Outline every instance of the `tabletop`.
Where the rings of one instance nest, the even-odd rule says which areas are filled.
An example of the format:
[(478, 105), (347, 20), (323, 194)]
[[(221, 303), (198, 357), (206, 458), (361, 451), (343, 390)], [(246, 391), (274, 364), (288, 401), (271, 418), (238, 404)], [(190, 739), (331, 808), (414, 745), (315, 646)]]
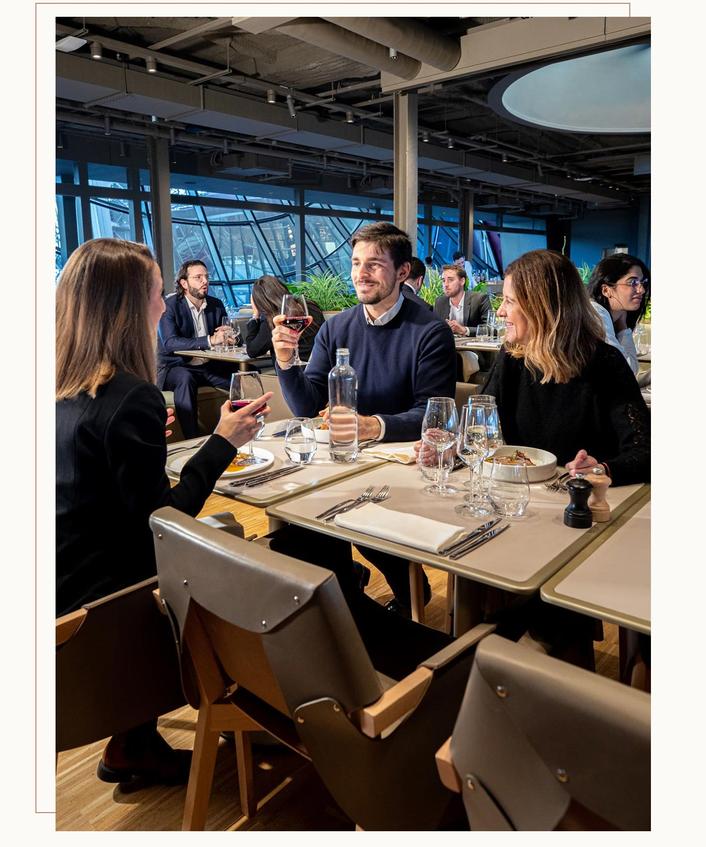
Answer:
[[(263, 508), (359, 474), (385, 461), (362, 453), (357, 462), (348, 464), (333, 462), (328, 455), (328, 444), (319, 443), (313, 461), (294, 473), (252, 488), (241, 488), (230, 484), (234, 482), (246, 482), (247, 476), (239, 479), (221, 478), (215, 485), (214, 492), (251, 505)], [(273, 436), (285, 429), (286, 421), (277, 421), (266, 424), (262, 436), (253, 442), (254, 446), (272, 453), (275, 462), (263, 472), (275, 471), (290, 463), (285, 451), (283, 436)], [(202, 442), (203, 437), (169, 444), (168, 457), (183, 455), (182, 447), (194, 447)], [(167, 467), (167, 475), (173, 479), (178, 479), (178, 474)]]
[[(525, 517), (511, 521), (511, 528), (489, 543), (455, 561), (439, 555), (318, 520), (314, 517), (342, 499), (359, 495), (368, 485), (392, 487), (390, 497), (381, 506), (392, 511), (391, 521), (395, 511), (416, 514), (471, 530), (489, 518), (464, 518), (455, 514), (454, 507), (461, 502), (461, 497), (443, 498), (426, 495), (421, 489), (427, 484), (415, 466), (387, 463), (375, 466), (356, 476), (269, 507), (266, 513), (271, 517), (391, 553), (409, 561), (428, 564), (465, 578), (519, 594), (531, 594), (610, 526), (612, 521), (583, 530), (569, 528), (563, 524), (563, 511), (569, 500), (566, 492), (550, 492), (540, 483), (531, 485), (531, 499)], [(609, 488), (607, 498), (614, 520), (633, 504), (647, 496), (648, 484)], [(465, 479), (464, 471), (451, 474), (450, 481)]]
[(272, 361), (270, 355), (253, 358), (248, 356), (244, 349), (239, 349), (235, 351), (218, 351), (210, 349), (211, 350), (187, 350), (175, 351), (175, 354), (186, 357), (195, 357), (227, 362), (242, 364), (253, 364), (258, 363), (271, 365)]
[(598, 546), (590, 545), (569, 564), (558, 571), (540, 590), (543, 601), (560, 606), (646, 634), (651, 632), (650, 593), (650, 542), (651, 506), (649, 502), (643, 504), (637, 503), (612, 522)]
[(470, 350), (476, 352), (485, 352), (496, 353), (500, 351), (502, 345), (497, 342), (478, 341), (470, 337), (455, 337), (455, 347), (458, 352), (465, 350)]

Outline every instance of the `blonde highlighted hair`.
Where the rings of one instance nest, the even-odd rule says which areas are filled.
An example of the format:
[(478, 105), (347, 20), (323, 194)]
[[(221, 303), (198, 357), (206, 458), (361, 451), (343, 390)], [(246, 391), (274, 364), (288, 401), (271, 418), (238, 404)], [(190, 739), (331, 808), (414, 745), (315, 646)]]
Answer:
[(515, 298), (528, 323), (528, 339), (526, 343), (509, 348), (510, 355), (524, 358), (526, 366), (545, 383), (552, 381), (564, 384), (582, 372), (594, 354), (598, 342), (604, 338), (602, 325), (590, 303), (587, 293), (576, 268), (568, 258), (557, 252), (549, 250), (535, 250), (521, 256), (506, 268), (505, 275), (511, 278)]
[(56, 294), (56, 400), (74, 397), (84, 391), (95, 397), (97, 389), (112, 378), (118, 369), (154, 383), (156, 363), (154, 331), (149, 322), (149, 304), (155, 261), (149, 249), (144, 245), (119, 239), (101, 238), (85, 242), (72, 253), (60, 276)]

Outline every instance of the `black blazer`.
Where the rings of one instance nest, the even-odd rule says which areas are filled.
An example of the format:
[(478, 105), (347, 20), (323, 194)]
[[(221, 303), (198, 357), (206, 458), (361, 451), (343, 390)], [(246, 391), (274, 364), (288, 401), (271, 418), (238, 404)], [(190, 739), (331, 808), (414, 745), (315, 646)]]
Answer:
[(167, 504), (195, 516), (200, 510), (218, 478), (237, 451), (222, 437), (214, 434), (182, 470), (180, 482), (172, 488), (165, 473), (166, 451), (165, 429), (166, 411), (163, 396), (156, 386), (121, 371), (99, 389), (94, 399), (86, 393), (56, 403), (56, 569), (57, 615), (61, 615), (108, 594), (155, 575), (156, 570), (152, 535), (148, 523), (151, 512)]
[(403, 282), (400, 288), (402, 295), (409, 299), (414, 301), (430, 310), (433, 310), (432, 305), (428, 303), (420, 297), (418, 295), (410, 286)]
[[(174, 355), (174, 350), (192, 350), (196, 351), (209, 349), (208, 336), (196, 337), (194, 323), (186, 297), (178, 297), (173, 293), (165, 299), (166, 309), (160, 320), (158, 330), (158, 363), (157, 384), (159, 388), (163, 388), (167, 372), (172, 367), (185, 364), (188, 360), (181, 356)], [(205, 319), (209, 336), (213, 333), (227, 315), (222, 300), (207, 295), (206, 302)]]
[[(274, 354), (272, 350), (272, 338), (270, 326), (264, 316), (260, 314), (259, 318), (251, 318), (246, 327), (245, 340), (247, 354), (252, 358), (266, 355), (271, 352), (274, 365)], [(309, 315), (313, 318), (313, 322), (302, 334), (299, 340), (299, 355), (303, 361), (308, 360), (311, 353), (316, 335), (323, 324), (325, 319), (321, 310), (315, 302), (307, 299), (307, 307)]]
[[(477, 293), (469, 290), (464, 292), (463, 305), (463, 325), (470, 328), (470, 335), (475, 336), (479, 324), (487, 323), (489, 313), (491, 308), (490, 299), (487, 294)], [(447, 320), (450, 316), (450, 299), (442, 295), (435, 300), (434, 311), (440, 319)]]

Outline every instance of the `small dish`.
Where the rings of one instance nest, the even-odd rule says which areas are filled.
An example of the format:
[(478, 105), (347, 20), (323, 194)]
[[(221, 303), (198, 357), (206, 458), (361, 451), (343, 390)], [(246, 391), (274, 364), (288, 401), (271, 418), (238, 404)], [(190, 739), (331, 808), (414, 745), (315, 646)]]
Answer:
[[(274, 455), (269, 451), (258, 447), (254, 447), (252, 453), (262, 461), (255, 465), (246, 465), (237, 470), (226, 470), (221, 476), (221, 478), (231, 478), (245, 476), (255, 473), (259, 473), (265, 470), (274, 463)], [(197, 451), (193, 449), (181, 452), (172, 458), (168, 458), (166, 466), (168, 470), (175, 474), (179, 474), (184, 466)], [(234, 461), (237, 463), (237, 456)]]
[[(529, 483), (541, 482), (552, 477), (556, 471), (557, 459), (555, 455), (547, 451), (532, 447), (504, 445), (495, 450), (492, 455), (486, 458), (483, 464), (485, 476), (489, 477), (492, 466), (493, 457), (512, 456), (517, 450), (523, 453), (535, 464), (527, 466), (527, 475)], [(505, 479), (511, 482), (511, 474), (509, 469)], [(513, 466), (507, 465), (508, 469)]]

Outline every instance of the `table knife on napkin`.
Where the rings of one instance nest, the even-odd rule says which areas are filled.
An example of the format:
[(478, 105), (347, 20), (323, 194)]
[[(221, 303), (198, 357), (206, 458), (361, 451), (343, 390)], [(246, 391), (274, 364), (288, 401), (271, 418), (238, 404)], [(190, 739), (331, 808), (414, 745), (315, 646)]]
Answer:
[(455, 560), (474, 550), (496, 537), (509, 528), (510, 524), (505, 525), (492, 529), (477, 538), (469, 540), (468, 543), (454, 550), (449, 556), (450, 559)]

